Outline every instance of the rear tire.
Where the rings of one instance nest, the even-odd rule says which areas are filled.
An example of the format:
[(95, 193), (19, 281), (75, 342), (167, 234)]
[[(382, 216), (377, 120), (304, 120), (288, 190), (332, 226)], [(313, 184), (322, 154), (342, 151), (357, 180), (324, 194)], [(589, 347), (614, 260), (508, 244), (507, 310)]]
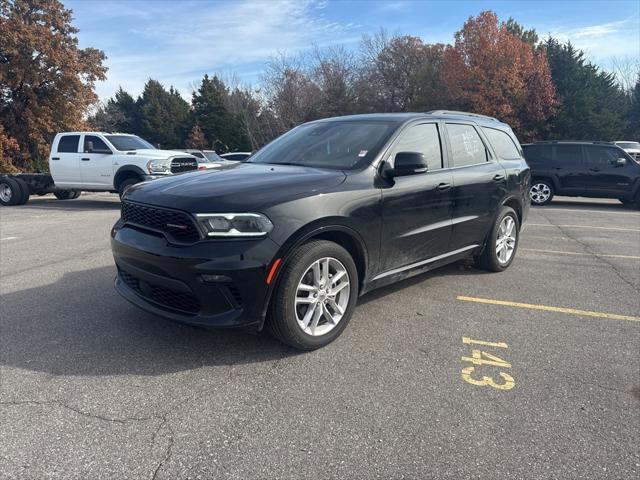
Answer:
[(20, 178), (14, 178), (14, 180), (18, 185), (22, 193), (22, 195), (20, 199), (16, 204), (17, 205), (23, 205), (27, 203), (29, 199), (30, 195), (30, 191), (29, 186), (25, 181)]
[(551, 182), (547, 180), (542, 180), (534, 179), (530, 188), (529, 193), (532, 205), (542, 206), (550, 203), (554, 195), (554, 190), (553, 186)]
[(5, 206), (9, 206), (18, 205), (23, 196), (21, 186), (14, 178), (5, 177), (0, 180), (0, 204)]
[(58, 191), (54, 192), (54, 196), (59, 200), (68, 200), (77, 198), (79, 196), (76, 191), (66, 190), (60, 190), (62, 191)]
[(477, 260), (477, 265), (483, 269), (495, 272), (501, 272), (508, 268), (514, 260), (517, 250), (519, 242), (519, 238), (520, 226), (517, 214), (512, 208), (504, 206), (495, 220), (490, 232), (483, 252)]
[(314, 240), (302, 245), (292, 253), (280, 274), (278, 284), (272, 298), (266, 326), (272, 335), (284, 343), (301, 350), (312, 350), (320, 348), (330, 343), (340, 335), (349, 322), (357, 301), (358, 291), (358, 273), (351, 255), (341, 246), (332, 242), (321, 240)]
[(131, 186), (141, 182), (141, 180), (137, 178), (128, 178), (122, 181), (118, 187), (118, 193), (121, 200), (128, 188), (132, 187)]

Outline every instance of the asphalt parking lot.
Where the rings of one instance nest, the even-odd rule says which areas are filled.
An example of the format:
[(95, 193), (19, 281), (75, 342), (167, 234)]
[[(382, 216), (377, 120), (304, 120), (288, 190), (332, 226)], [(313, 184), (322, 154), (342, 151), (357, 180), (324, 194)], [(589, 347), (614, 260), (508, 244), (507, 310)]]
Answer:
[(117, 195), (84, 195), (78, 200), (61, 202), (49, 197), (33, 198), (28, 205), (0, 209), (1, 320), (0, 325), (0, 478), (298, 479), (554, 478), (637, 479), (640, 460), (640, 212), (611, 201), (557, 199), (548, 207), (532, 208), (514, 265), (502, 274), (488, 274), (459, 263), (364, 296), (348, 328), (336, 342), (317, 352), (300, 354), (265, 336), (253, 336), (237, 331), (204, 331), (156, 319), (122, 300), (113, 289), (114, 268), (109, 247), (109, 231), (119, 214)]

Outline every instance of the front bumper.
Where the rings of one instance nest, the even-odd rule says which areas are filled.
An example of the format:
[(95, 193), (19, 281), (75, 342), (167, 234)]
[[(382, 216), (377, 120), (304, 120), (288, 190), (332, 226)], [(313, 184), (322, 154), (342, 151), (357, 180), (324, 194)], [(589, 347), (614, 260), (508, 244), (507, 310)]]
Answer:
[(149, 312), (178, 322), (207, 327), (262, 327), (270, 290), (266, 282), (269, 268), (280, 247), (269, 238), (247, 240), (203, 241), (187, 246), (170, 245), (165, 238), (118, 223), (112, 230), (111, 246), (118, 272), (115, 282), (116, 289), (128, 301)]

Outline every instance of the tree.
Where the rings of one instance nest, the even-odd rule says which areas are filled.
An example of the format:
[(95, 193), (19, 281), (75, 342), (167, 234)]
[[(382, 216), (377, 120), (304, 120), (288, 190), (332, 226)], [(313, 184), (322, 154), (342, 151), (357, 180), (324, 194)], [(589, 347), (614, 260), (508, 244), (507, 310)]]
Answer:
[(105, 78), (104, 52), (92, 48), (80, 49), (76, 37), (77, 29), (71, 25), (72, 13), (56, 0), (0, 0), (0, 121), (4, 128), (4, 137), (17, 142), (19, 155), (8, 162), (19, 168), (27, 169), (36, 167), (48, 154), (50, 142), (57, 131), (78, 130), (84, 128), (84, 117), (89, 107), (98, 100), (94, 90), (95, 82)]
[(137, 130), (138, 114), (136, 103), (132, 96), (120, 87), (113, 98), (109, 100), (98, 108), (94, 115), (90, 117), (89, 124), (97, 130), (104, 131), (113, 131), (131, 133), (136, 133)]
[(640, 74), (639, 74), (630, 96), (630, 104), (628, 116), (628, 126), (626, 134), (628, 139), (633, 140), (640, 141)]
[(508, 31), (506, 24), (500, 24), (494, 12), (482, 12), (479, 16), (470, 18), (455, 35), (455, 44), (445, 49), (442, 67), (442, 77), (448, 87), (449, 93), (463, 109), (496, 117), (512, 126), (522, 141), (528, 141), (544, 134), (557, 103), (548, 63), (543, 51), (537, 51), (528, 43)]
[(504, 25), (507, 31), (513, 35), (519, 38), (524, 42), (532, 46), (538, 45), (539, 39), (538, 35), (535, 29), (524, 30), (526, 29), (517, 22), (516, 22), (511, 16)]
[(188, 148), (204, 150), (202, 149), (208, 149), (209, 145), (206, 139), (202, 130), (198, 124), (195, 124), (190, 133), (187, 140), (186, 145)]
[(210, 145), (215, 145), (216, 150), (220, 153), (231, 150), (236, 150), (249, 147), (249, 143), (239, 118), (228, 110), (226, 105), (229, 93), (225, 83), (217, 76), (210, 77), (205, 75), (198, 89), (193, 93), (191, 105), (195, 119), (201, 127), (205, 137)]
[(618, 84), (613, 74), (602, 72), (596, 66), (585, 60), (583, 52), (574, 48), (570, 43), (562, 44), (550, 36), (544, 43), (553, 79), (561, 106), (552, 120), (553, 127), (550, 133), (551, 139), (598, 140), (617, 140), (627, 127), (628, 98)]
[(159, 145), (163, 148), (183, 148), (191, 125), (191, 114), (189, 105), (172, 86), (168, 91), (157, 81), (150, 78), (145, 85), (142, 95), (136, 101), (137, 114), (136, 133), (155, 145)]

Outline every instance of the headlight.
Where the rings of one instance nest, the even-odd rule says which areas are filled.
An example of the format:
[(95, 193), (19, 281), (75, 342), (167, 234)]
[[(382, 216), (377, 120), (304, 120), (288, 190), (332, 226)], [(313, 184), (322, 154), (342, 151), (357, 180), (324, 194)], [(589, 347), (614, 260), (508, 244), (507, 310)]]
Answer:
[(147, 163), (147, 168), (150, 173), (166, 173), (170, 172), (170, 163), (165, 160), (152, 160)]
[(205, 229), (209, 237), (255, 237), (267, 235), (273, 229), (273, 225), (267, 217), (261, 214), (249, 213), (225, 213), (223, 214), (195, 214), (198, 220)]

